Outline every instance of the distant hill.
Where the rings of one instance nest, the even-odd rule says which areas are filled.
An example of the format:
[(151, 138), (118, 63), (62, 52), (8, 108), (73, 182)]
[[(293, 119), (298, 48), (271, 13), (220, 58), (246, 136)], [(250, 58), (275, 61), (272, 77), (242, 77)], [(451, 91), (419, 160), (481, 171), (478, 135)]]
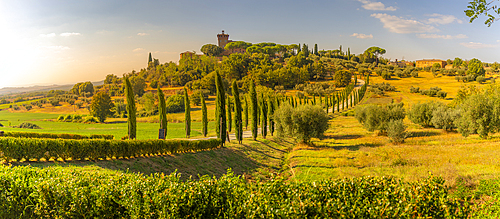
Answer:
[[(22, 93), (35, 92), (42, 91), (59, 90), (63, 90), (68, 91), (75, 85), (73, 84), (69, 84), (67, 85), (55, 85), (39, 86), (19, 87), (5, 87), (0, 89), (0, 95), (13, 94), (18, 93)], [(104, 80), (96, 82), (92, 82), (94, 86), (104, 85)]]

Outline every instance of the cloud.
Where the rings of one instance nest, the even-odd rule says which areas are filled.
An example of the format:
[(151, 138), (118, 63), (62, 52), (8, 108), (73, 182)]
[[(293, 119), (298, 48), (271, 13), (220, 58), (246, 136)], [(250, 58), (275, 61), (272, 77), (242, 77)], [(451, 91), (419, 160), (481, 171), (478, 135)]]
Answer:
[(142, 48), (137, 48), (131, 51), (136, 52), (137, 52), (145, 50)]
[(373, 37), (373, 35), (372, 34), (368, 35), (364, 34), (353, 33), (353, 34), (349, 36), (354, 37), (361, 39), (372, 39)]
[(428, 34), (417, 34), (417, 37), (421, 38), (434, 39), (461, 39), (468, 38), (467, 36), (463, 34), (459, 34), (454, 36), (450, 35), (446, 35)]
[(439, 31), (438, 29), (432, 26), (424, 24), (418, 21), (413, 20), (409, 20), (395, 16), (390, 15), (383, 13), (377, 13), (370, 16), (380, 19), (381, 22), (384, 23), (384, 28), (389, 29), (390, 32), (399, 33), (416, 33), (435, 32)]
[(461, 43), (459, 44), (465, 47), (473, 49), (490, 48), (495, 48), (499, 46), (500, 45), (490, 44), (486, 44), (474, 42), (470, 42), (466, 43)]
[(145, 36), (150, 34), (147, 33), (139, 33), (136, 35), (141, 36)]
[(48, 34), (40, 34), (40, 37), (54, 37), (57, 35), (55, 33), (52, 33)]
[(391, 6), (389, 7), (385, 7), (385, 5), (381, 2), (373, 2), (369, 0), (357, 0), (362, 3), (363, 3), (362, 7), (367, 10), (384, 11), (395, 11), (396, 9), (396, 8)]
[(66, 32), (65, 33), (61, 33), (60, 36), (67, 37), (71, 36), (75, 36), (82, 35), (80, 33), (70, 32), (72, 33)]
[(432, 17), (425, 21), (425, 23), (430, 24), (443, 24), (441, 25), (453, 23), (455, 21), (460, 24), (464, 22), (452, 15), (443, 15), (435, 13), (426, 16)]

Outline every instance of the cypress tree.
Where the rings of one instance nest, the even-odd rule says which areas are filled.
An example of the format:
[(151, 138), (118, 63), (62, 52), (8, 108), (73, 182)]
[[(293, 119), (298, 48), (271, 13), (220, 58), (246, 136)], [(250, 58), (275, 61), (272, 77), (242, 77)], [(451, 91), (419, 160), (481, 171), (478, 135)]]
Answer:
[(190, 137), (191, 127), (191, 118), (190, 113), (191, 111), (190, 106), (190, 102), (188, 94), (186, 87), (184, 87), (184, 94), (185, 112), (185, 124), (186, 138), (188, 138)]
[(348, 48), (348, 54), (347, 55), (349, 61), (351, 59), (350, 48)]
[(325, 97), (326, 107), (326, 113), (328, 114), (329, 109), (329, 105), (328, 96)]
[(298, 48), (298, 52), (301, 52), (301, 44), (299, 42)]
[(261, 94), (262, 103), (261, 106), (261, 129), (263, 138), (265, 139), (267, 135), (267, 101), (263, 94)]
[(235, 80), (234, 82), (233, 80), (232, 87), (232, 94), (234, 98), (234, 106), (235, 116), (234, 120), (235, 122), (235, 134), (236, 138), (241, 145), (243, 137), (243, 132), (242, 113), (242, 109), (241, 102), (239, 96), (239, 92), (238, 87)]
[(251, 81), (250, 84), (250, 98), (252, 114), (252, 134), (253, 140), (256, 140), (257, 136), (258, 128), (258, 119), (259, 121), (258, 113), (258, 109), (257, 94), (255, 89), (255, 85), (253, 81)]
[(202, 127), (203, 125), (202, 132), (203, 136), (206, 137), (208, 132), (208, 122), (207, 113), (207, 109), (204, 96), (202, 92), (200, 95), (201, 95), (202, 111)]
[(336, 95), (337, 110), (337, 112), (340, 112), (340, 101), (341, 103), (340, 97), (338, 92)]
[(232, 128), (232, 122), (231, 105), (231, 100), (229, 94), (227, 97), (227, 115), (226, 113), (227, 119), (227, 123), (228, 131), (231, 132)]
[(345, 103), (346, 97), (345, 96), (345, 92), (343, 92), (341, 99), (342, 97), (342, 110), (346, 109), (345, 108)]
[(294, 98), (292, 97), (290, 97), (290, 101), (293, 108), (295, 108)]
[(316, 97), (314, 93), (313, 98), (313, 105), (316, 105)]
[(297, 96), (295, 99), (295, 107), (298, 107), (297, 100)]
[(165, 138), (166, 138), (167, 132), (167, 124), (166, 107), (165, 98), (163, 93), (159, 86), (158, 85), (157, 89), (159, 104), (159, 111), (160, 125), (160, 129), (164, 129)]
[(245, 104), (244, 113), (244, 120), (245, 128), (247, 131), (248, 127), (248, 107), (249, 109), (248, 104), (247, 97), (245, 94), (244, 99)]
[(271, 136), (273, 136), (274, 130), (274, 119), (273, 117), (275, 109), (275, 98), (269, 98), (268, 105), (268, 119), (269, 129)]
[(226, 122), (225, 101), (225, 91), (220, 74), (216, 71), (216, 89), (217, 93), (216, 102), (216, 129), (217, 137), (221, 139), (222, 141), (223, 146), (226, 140)]
[(299, 104), (302, 105), (302, 98), (299, 97)]
[(128, 128), (128, 133), (129, 139), (136, 139), (136, 107), (134, 98), (134, 94), (130, 81), (128, 77), (125, 77), (125, 90), (127, 102), (127, 110), (128, 114), (127, 118)]
[(322, 106), (323, 105), (322, 96), (320, 93), (319, 98), (320, 106)]
[(314, 49), (314, 53), (315, 55), (319, 55), (318, 50), (318, 46), (319, 45), (315, 44)]
[(152, 56), (150, 51), (149, 55), (148, 64), (149, 66), (149, 63), (153, 61)]

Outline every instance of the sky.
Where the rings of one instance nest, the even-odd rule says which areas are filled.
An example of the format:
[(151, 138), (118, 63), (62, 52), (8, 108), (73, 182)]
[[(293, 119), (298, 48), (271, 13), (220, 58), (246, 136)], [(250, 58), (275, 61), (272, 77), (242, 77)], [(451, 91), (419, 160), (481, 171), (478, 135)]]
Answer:
[(132, 1), (128, 0), (15, 0), (0, 0), (0, 87), (63, 84), (72, 84), (84, 81), (101, 81), (109, 74), (121, 75), (147, 67), (149, 52), (162, 63), (179, 60), (179, 53), (187, 51), (199, 52), (204, 44), (217, 44), (217, 34), (224, 30), (231, 40), (241, 40), (252, 43), (271, 42), (282, 44), (308, 44), (310, 49), (317, 43), (320, 50), (338, 49), (341, 44), (344, 49), (350, 48), (351, 53), (358, 54), (374, 45), (388, 50), (384, 57), (392, 60), (451, 59), (458, 57), (465, 59), (477, 58), (485, 62), (500, 62), (500, 21), (488, 28), (484, 23), (484, 16), (470, 24), (464, 13), (469, 0), (434, 0), (407, 1), (371, 0), (206, 0), (199, 1), (185, 0)]

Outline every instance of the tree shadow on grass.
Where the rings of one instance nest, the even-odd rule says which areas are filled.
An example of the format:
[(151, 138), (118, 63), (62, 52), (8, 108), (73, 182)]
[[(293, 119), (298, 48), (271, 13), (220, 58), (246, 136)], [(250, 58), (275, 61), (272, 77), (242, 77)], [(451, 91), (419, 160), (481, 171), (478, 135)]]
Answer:
[(363, 147), (379, 147), (383, 145), (382, 143), (365, 143), (350, 145), (341, 145), (335, 146), (335, 144), (341, 144), (343, 143), (339, 143), (331, 142), (333, 143), (313, 144), (309, 145), (309, 149), (308, 147), (307, 150), (322, 150), (327, 149), (342, 150), (346, 149), (350, 151), (356, 151)]
[(442, 135), (440, 131), (428, 130), (424, 130), (422, 131), (411, 131), (410, 130), (408, 138), (417, 137), (426, 137)]
[(96, 166), (106, 169), (116, 170), (122, 172), (128, 172), (141, 173), (147, 175), (158, 173), (170, 174), (176, 171), (181, 174), (181, 179), (185, 180), (190, 178), (197, 179), (201, 176), (206, 175), (219, 177), (226, 173), (229, 168), (237, 175), (248, 174), (255, 170), (264, 166), (246, 156), (242, 151), (231, 148), (221, 148), (216, 150), (194, 152), (179, 154), (174, 154), (155, 156), (144, 156), (127, 159), (112, 159), (92, 161), (87, 160), (83, 161), (71, 161), (63, 162), (59, 161), (53, 162), (20, 162), (12, 163), (12, 166), (32, 166), (42, 168), (52, 166), (60, 166), (64, 167), (73, 166), (79, 167)]

